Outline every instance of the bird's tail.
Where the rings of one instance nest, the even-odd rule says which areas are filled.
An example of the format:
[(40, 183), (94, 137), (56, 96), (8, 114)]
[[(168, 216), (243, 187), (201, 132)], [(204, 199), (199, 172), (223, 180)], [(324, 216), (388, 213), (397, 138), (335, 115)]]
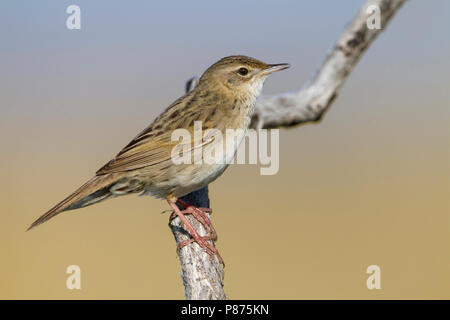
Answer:
[(109, 175), (95, 176), (83, 185), (73, 193), (44, 214), (31, 224), (27, 231), (52, 218), (61, 212), (75, 209), (87, 206), (118, 195), (116, 193), (112, 193), (110, 189), (118, 180), (118, 176), (111, 174)]

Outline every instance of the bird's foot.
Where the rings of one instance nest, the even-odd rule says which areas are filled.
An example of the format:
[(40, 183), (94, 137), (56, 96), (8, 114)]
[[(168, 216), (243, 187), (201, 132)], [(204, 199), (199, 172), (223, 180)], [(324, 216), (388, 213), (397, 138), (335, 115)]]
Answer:
[[(212, 210), (208, 208), (199, 208), (191, 205), (184, 201), (178, 199), (176, 203), (185, 208), (184, 210), (180, 210), (177, 205), (173, 202), (169, 201), (169, 205), (173, 208), (173, 212), (170, 217), (170, 220), (179, 217), (185, 225), (189, 232), (192, 238), (179, 243), (178, 247), (181, 248), (193, 242), (195, 242), (207, 252), (211, 256), (216, 255), (219, 261), (223, 265), (225, 265), (224, 262), (217, 249), (210, 243), (207, 241), (213, 241), (217, 240), (217, 234), (209, 218), (204, 212), (212, 212)], [(200, 236), (190, 222), (186, 219), (185, 215), (189, 215), (190, 214), (198, 221), (203, 225), (206, 230), (210, 232), (210, 235), (206, 236)]]
[[(218, 250), (212, 245), (207, 241), (210, 240), (214, 241), (218, 237), (215, 238), (211, 236), (200, 236), (196, 239), (192, 234), (192, 238), (181, 242), (178, 244), (178, 248), (182, 248), (187, 245), (188, 245), (193, 242), (194, 242), (198, 243), (201, 247), (205, 249), (206, 253), (207, 253), (211, 256), (216, 255), (220, 263), (225, 267), (225, 264)], [(204, 242), (205, 243), (204, 247), (203, 245), (199, 243), (199, 240)]]
[[(192, 214), (194, 218), (202, 224), (207, 231), (208, 229), (211, 233), (212, 239), (210, 239), (214, 241), (217, 240), (217, 234), (213, 225), (206, 213), (212, 213), (212, 209), (208, 208), (198, 207), (196, 207), (182, 200), (178, 199), (176, 203), (182, 207), (184, 207), (183, 214)], [(174, 211), (171, 216), (171, 218), (177, 217)]]

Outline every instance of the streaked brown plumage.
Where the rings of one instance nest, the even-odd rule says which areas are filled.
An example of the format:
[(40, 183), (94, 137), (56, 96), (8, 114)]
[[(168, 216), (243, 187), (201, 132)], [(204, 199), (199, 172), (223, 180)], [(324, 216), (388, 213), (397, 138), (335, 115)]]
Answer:
[[(288, 68), (287, 64), (270, 65), (246, 56), (231, 56), (222, 59), (214, 64), (205, 71), (194, 90), (175, 101), (148, 127), (137, 136), (110, 161), (98, 171), (95, 176), (68, 197), (59, 203), (35, 221), (28, 230), (48, 220), (61, 212), (87, 206), (110, 198), (132, 193), (143, 193), (166, 199), (172, 204), (179, 197), (201, 188), (217, 178), (226, 168), (227, 164), (186, 164), (176, 165), (172, 162), (171, 155), (172, 149), (180, 142), (171, 140), (171, 133), (178, 128), (184, 128), (193, 133), (194, 121), (202, 121), (203, 129), (214, 128), (223, 132), (227, 129), (247, 129), (255, 102), (265, 78), (272, 72)], [(210, 140), (202, 142), (204, 147), (215, 142)]]

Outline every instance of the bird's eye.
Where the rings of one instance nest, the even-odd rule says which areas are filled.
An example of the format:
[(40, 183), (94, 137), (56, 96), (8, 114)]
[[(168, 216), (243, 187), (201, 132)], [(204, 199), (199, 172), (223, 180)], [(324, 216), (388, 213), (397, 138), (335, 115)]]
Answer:
[(249, 72), (248, 69), (242, 67), (242, 69), (241, 67), (238, 71), (238, 74), (242, 76), (246, 76), (248, 73)]

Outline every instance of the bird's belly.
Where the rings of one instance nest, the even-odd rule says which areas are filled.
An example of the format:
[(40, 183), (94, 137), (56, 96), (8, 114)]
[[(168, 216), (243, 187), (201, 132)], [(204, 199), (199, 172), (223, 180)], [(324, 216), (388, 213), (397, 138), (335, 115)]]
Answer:
[(180, 197), (187, 194), (204, 187), (218, 178), (224, 171), (227, 168), (228, 164), (220, 164), (207, 165), (203, 164), (196, 174), (192, 175), (184, 175), (182, 172), (179, 176), (178, 182), (175, 188), (174, 193), (175, 196)]
[[(168, 174), (157, 179), (153, 179), (150, 183), (146, 184), (144, 195), (150, 195), (159, 198), (163, 198), (168, 195), (172, 195), (178, 197), (180, 197), (202, 188), (213, 181), (222, 174), (228, 165), (229, 164), (205, 164), (197, 165), (193, 164), (183, 166), (183, 168), (178, 167), (175, 174)], [(168, 170), (173, 172), (172, 168)]]
[(219, 177), (233, 160), (236, 151), (243, 139), (246, 133), (243, 129), (241, 133), (236, 136), (236, 144), (227, 144), (224, 136), (223, 147), (219, 149), (217, 145), (210, 144), (207, 148), (215, 148), (215, 150), (223, 150), (218, 154), (217, 161), (205, 160), (205, 154), (212, 149), (204, 149), (202, 164), (191, 164), (171, 165), (167, 170), (166, 174), (158, 179), (150, 182), (147, 186), (144, 193), (159, 197), (164, 197), (169, 194), (180, 197), (202, 188), (212, 182)]

